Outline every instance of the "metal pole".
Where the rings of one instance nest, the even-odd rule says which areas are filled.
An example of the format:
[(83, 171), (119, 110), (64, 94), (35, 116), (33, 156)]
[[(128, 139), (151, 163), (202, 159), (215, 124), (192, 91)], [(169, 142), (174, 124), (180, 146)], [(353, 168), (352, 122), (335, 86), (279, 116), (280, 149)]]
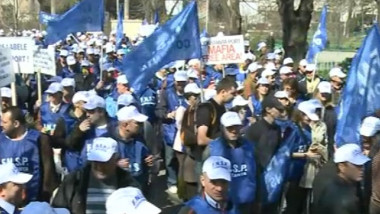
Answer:
[(55, 9), (56, 5), (56, 0), (52, 0), (50, 1), (51, 3), (51, 14), (56, 14), (56, 7)]
[(129, 18), (129, 0), (124, 0), (124, 20), (128, 20)]

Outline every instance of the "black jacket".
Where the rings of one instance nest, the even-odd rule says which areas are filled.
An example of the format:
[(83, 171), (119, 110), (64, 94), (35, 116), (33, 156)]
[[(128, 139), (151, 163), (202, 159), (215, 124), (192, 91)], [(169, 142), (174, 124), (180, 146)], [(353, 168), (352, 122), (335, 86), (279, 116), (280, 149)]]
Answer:
[[(87, 190), (89, 181), (89, 177), (91, 172), (91, 165), (87, 165), (86, 167), (80, 170), (74, 172), (66, 176), (61, 185), (52, 203), (53, 207), (62, 208), (66, 208), (70, 210), (71, 214), (85, 214), (86, 208), (86, 204)], [(116, 177), (117, 175), (117, 188), (121, 188), (131, 186), (135, 187), (139, 187), (138, 183), (136, 182), (128, 172), (121, 169), (117, 167)]]

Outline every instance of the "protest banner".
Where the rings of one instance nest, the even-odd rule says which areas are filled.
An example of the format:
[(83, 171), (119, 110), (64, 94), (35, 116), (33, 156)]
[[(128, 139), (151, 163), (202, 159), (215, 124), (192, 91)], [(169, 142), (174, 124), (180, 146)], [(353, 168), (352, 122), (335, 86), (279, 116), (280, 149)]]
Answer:
[(0, 48), (6, 48), (10, 49), (13, 63), (13, 69), (14, 73), (27, 73), (31, 74), (34, 73), (33, 64), (33, 50), (35, 46), (34, 42), (32, 38), (24, 37), (0, 37)]
[(13, 68), (11, 52), (9, 49), (1, 49), (0, 47), (0, 87), (2, 87), (6, 86), (15, 81), (14, 66)]
[(225, 64), (240, 63), (244, 62), (244, 40), (243, 35), (238, 35), (234, 36), (211, 37), (209, 41), (208, 56), (207, 64), (211, 65), (216, 64)]
[(53, 49), (38, 49), (34, 54), (34, 71), (36, 72), (40, 72), (43, 74), (54, 76), (56, 76), (56, 71), (55, 54)]

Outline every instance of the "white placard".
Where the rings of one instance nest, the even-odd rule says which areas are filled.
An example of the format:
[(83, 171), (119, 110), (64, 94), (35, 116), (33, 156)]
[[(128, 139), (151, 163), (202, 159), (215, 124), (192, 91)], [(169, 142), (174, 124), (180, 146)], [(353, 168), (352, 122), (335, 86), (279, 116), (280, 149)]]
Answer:
[(13, 62), (14, 70), (15, 73), (30, 73), (30, 74), (34, 73), (33, 64), (33, 51), (35, 44), (32, 38), (24, 37), (0, 37), (0, 48), (7, 48), (11, 50), (11, 54)]
[(6, 49), (0, 48), (0, 87), (2, 87), (6, 86), (15, 81), (14, 67), (13, 66), (11, 52), (9, 49)]
[(34, 71), (36, 72), (40, 71), (43, 74), (54, 76), (56, 76), (56, 71), (55, 54), (53, 49), (38, 49), (34, 54)]
[(238, 35), (234, 36), (227, 36), (211, 37), (210, 40), (208, 50), (208, 59), (207, 64), (227, 64), (240, 63), (244, 62), (244, 39), (243, 35)]

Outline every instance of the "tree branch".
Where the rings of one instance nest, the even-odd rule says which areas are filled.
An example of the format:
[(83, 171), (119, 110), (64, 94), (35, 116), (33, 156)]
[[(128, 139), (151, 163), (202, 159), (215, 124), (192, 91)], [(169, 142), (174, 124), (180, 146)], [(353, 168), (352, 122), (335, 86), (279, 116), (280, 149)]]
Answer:
[(174, 11), (174, 10), (179, 2), (179, 0), (176, 0), (175, 4), (174, 4), (169, 13), (169, 17), (171, 17)]

